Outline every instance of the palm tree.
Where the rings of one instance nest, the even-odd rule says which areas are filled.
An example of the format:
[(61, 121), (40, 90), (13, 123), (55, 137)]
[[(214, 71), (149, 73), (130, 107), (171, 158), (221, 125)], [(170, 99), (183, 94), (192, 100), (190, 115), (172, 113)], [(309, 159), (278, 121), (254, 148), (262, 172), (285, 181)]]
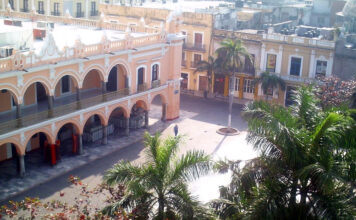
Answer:
[(144, 136), (145, 153), (147, 161), (143, 164), (139, 165), (135, 165), (130, 162), (122, 161), (118, 163), (105, 174), (104, 180), (108, 185), (123, 184), (126, 188), (126, 195), (122, 200), (105, 208), (103, 213), (113, 213), (120, 208), (124, 208), (130, 211), (133, 209), (142, 208), (146, 210), (145, 216), (151, 216), (152, 218), (160, 220), (181, 218), (186, 219), (207, 219), (206, 214), (199, 204), (191, 195), (187, 187), (187, 182), (195, 179), (207, 173), (210, 168), (210, 157), (201, 151), (189, 151), (178, 157), (177, 153), (181, 137), (169, 137), (162, 141), (159, 134), (151, 136), (146, 132)]
[(356, 212), (355, 202), (356, 178), (356, 130), (355, 121), (350, 117), (351, 111), (342, 109), (323, 111), (319, 106), (318, 101), (313, 94), (311, 87), (300, 87), (294, 95), (294, 103), (289, 109), (262, 101), (257, 101), (248, 105), (242, 115), (247, 119), (249, 132), (246, 140), (253, 145), (255, 149), (260, 152), (260, 156), (246, 162), (243, 168), (229, 166), (234, 174), (226, 195), (221, 196), (222, 201), (216, 200), (213, 204), (219, 215), (228, 217), (222, 219), (240, 219), (235, 216), (251, 217), (258, 219), (352, 219)]
[[(213, 57), (214, 56), (209, 56), (208, 59), (208, 61), (205, 61), (203, 60), (197, 63), (197, 67), (194, 73), (199, 72), (205, 72), (207, 73), (208, 81), (208, 93), (211, 92), (212, 78), (215, 71), (219, 68), (218, 65), (218, 60)], [(205, 96), (206, 98), (206, 95)]]
[(274, 74), (270, 74), (269, 72), (265, 72), (261, 73), (260, 77), (259, 77), (254, 80), (254, 84), (257, 86), (260, 82), (261, 83), (261, 87), (265, 95), (266, 99), (267, 101), (268, 99), (268, 90), (271, 89), (272, 89), (272, 94), (274, 88), (280, 88), (284, 91), (286, 86), (285, 83), (285, 81), (280, 77)]
[(235, 74), (243, 69), (243, 60), (248, 59), (251, 63), (251, 57), (247, 50), (244, 46), (242, 41), (238, 39), (233, 40), (231, 39), (225, 39), (219, 44), (222, 46), (215, 51), (218, 55), (220, 69), (221, 69), (223, 74), (229, 75), (229, 106), (228, 127), (230, 130), (231, 126), (231, 119), (233, 99), (233, 93), (235, 85)]

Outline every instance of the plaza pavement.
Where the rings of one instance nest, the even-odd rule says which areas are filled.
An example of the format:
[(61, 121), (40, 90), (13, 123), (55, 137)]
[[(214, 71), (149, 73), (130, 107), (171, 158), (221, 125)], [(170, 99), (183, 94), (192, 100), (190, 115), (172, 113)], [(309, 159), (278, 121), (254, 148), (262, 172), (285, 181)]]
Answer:
[[(89, 187), (94, 187), (102, 182), (102, 177), (106, 170), (121, 159), (133, 161), (135, 163), (143, 163), (145, 159), (142, 151), (143, 147), (141, 142), (143, 133), (146, 129), (140, 129), (130, 133), (130, 137), (118, 138), (109, 138), (108, 145), (95, 148), (88, 148), (83, 155), (63, 159), (62, 162), (53, 168), (47, 168), (43, 170), (28, 174), (24, 179), (16, 178), (6, 185), (0, 185), (0, 200), (9, 199), (16, 200), (20, 200), (27, 196), (34, 197), (38, 197), (43, 200), (60, 199), (70, 203), (78, 194), (75, 188), (68, 183), (67, 178), (71, 175), (79, 176)], [(162, 130), (163, 136), (173, 135), (173, 126), (177, 123), (179, 130), (179, 134), (184, 135), (184, 142), (180, 149), (180, 153), (193, 149), (203, 150), (217, 160), (226, 158), (231, 160), (235, 160), (239, 159), (244, 160), (257, 156), (252, 147), (245, 142), (247, 124), (241, 119), (240, 114), (242, 106), (234, 104), (233, 109), (232, 126), (240, 130), (240, 134), (236, 136), (225, 136), (217, 134), (216, 130), (227, 123), (228, 103), (213, 100), (209, 100), (185, 95), (181, 95), (181, 105), (180, 118), (164, 123), (159, 120), (161, 114), (159, 105), (153, 105), (150, 112), (149, 131), (151, 133)], [(215, 174), (211, 173), (190, 184), (190, 189), (194, 195), (198, 196), (202, 202), (207, 202), (219, 196), (218, 186), (229, 184), (230, 174)], [(62, 197), (59, 196), (59, 191), (63, 192), (66, 196)]]

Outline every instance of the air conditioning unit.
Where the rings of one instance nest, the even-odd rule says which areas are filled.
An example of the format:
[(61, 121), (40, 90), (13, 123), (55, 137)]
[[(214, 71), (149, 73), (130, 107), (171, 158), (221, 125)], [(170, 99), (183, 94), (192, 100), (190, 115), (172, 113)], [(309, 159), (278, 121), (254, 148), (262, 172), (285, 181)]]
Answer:
[(12, 55), (14, 51), (14, 48), (10, 46), (2, 46), (4, 47), (0, 47), (0, 57), (3, 58), (8, 57)]

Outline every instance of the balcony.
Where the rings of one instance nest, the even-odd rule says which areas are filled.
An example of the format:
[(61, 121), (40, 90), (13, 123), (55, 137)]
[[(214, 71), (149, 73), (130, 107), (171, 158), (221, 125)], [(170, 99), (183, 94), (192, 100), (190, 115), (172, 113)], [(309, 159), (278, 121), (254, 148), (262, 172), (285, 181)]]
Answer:
[(76, 18), (79, 18), (84, 17), (84, 12), (82, 11), (83, 12), (77, 11), (76, 14)]
[(183, 48), (184, 50), (195, 51), (206, 52), (205, 45), (203, 44), (197, 44), (189, 43), (185, 43), (183, 44)]
[(43, 10), (37, 10), (37, 13), (40, 14), (44, 15), (45, 13), (45, 11)]
[(29, 12), (29, 9), (27, 8), (23, 8), (19, 10), (22, 12)]
[(137, 92), (140, 93), (138, 92), (142, 92), (146, 90), (147, 90), (147, 84), (145, 83), (141, 84), (139, 84), (137, 88)]
[(90, 16), (98, 16), (98, 10), (93, 10), (95, 11), (90, 11)]
[(160, 86), (161, 84), (160, 80), (154, 80), (153, 82), (152, 80), (151, 87), (152, 89)]
[(198, 64), (200, 61), (191, 61), (190, 66), (190, 68), (197, 68)]
[[(47, 120), (51, 118), (59, 117), (70, 113), (106, 102), (121, 98), (130, 95), (129, 88), (125, 88), (118, 91), (102, 94), (101, 95), (101, 90), (92, 90), (85, 92), (81, 93), (82, 98), (80, 101), (76, 101), (76, 94), (64, 97), (60, 97), (55, 100), (54, 108), (51, 110), (47, 110), (47, 103), (38, 103), (38, 105), (29, 107), (23, 108), (23, 117), (16, 119), (16, 110), (2, 114), (1, 115), (1, 119), (4, 119), (0, 123), (0, 134), (6, 133), (10, 131), (29, 126)], [(147, 91), (145, 84), (141, 88), (140, 92)]]
[(186, 67), (187, 61), (186, 60), (182, 60), (181, 62), (181, 66)]
[(52, 14), (50, 15), (56, 16), (60, 16), (60, 12), (58, 11), (54, 11), (50, 13)]

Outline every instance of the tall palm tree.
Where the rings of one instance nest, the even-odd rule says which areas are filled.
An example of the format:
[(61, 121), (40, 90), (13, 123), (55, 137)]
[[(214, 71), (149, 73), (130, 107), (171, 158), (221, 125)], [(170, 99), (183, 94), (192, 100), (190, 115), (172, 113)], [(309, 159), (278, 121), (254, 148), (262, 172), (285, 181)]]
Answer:
[(262, 101), (257, 101), (248, 105), (245, 110), (243, 116), (247, 119), (249, 132), (247, 139), (260, 153), (259, 157), (246, 161), (246, 165), (242, 168), (234, 166), (232, 170), (234, 174), (230, 185), (220, 200), (214, 201), (213, 205), (220, 216), (228, 216), (222, 219), (239, 219), (235, 216), (253, 217), (255, 219), (352, 219), (356, 214), (356, 198), (355, 193), (356, 183), (356, 129), (355, 122), (350, 116), (349, 110), (333, 110), (323, 111), (319, 106), (311, 87), (301, 87), (294, 95), (294, 104), (288, 109), (281, 106), (272, 104)]
[(233, 99), (233, 93), (235, 85), (235, 74), (243, 69), (243, 64), (244, 66), (243, 60), (248, 59), (249, 62), (251, 62), (251, 57), (247, 50), (244, 46), (242, 41), (238, 39), (225, 39), (220, 43), (221, 47), (216, 50), (218, 56), (220, 68), (223, 74), (229, 75), (229, 107), (228, 124), (228, 128), (231, 128), (231, 119)]
[(207, 173), (210, 168), (210, 157), (201, 151), (189, 151), (178, 157), (177, 153), (181, 137), (169, 137), (163, 141), (158, 134), (152, 136), (146, 132), (144, 136), (144, 140), (146, 160), (144, 164), (139, 165), (135, 165), (130, 162), (124, 161), (119, 162), (105, 174), (104, 180), (108, 185), (122, 184), (126, 186), (126, 195), (122, 200), (104, 209), (104, 213), (113, 213), (120, 208), (124, 208), (130, 210), (143, 207), (147, 210), (146, 215), (152, 218), (160, 220), (181, 218), (186, 219), (206, 219), (204, 211), (196, 200), (191, 195), (187, 187), (187, 182), (195, 179)]
[(269, 72), (263, 72), (259, 77), (254, 80), (255, 87), (256, 86), (260, 83), (261, 83), (261, 87), (265, 95), (267, 101), (268, 99), (268, 90), (271, 89), (272, 89), (272, 94), (274, 88), (280, 88), (284, 91), (286, 86), (285, 81), (280, 77), (274, 74), (270, 74)]
[(214, 56), (209, 56), (208, 59), (208, 61), (205, 61), (203, 60), (197, 63), (197, 67), (194, 73), (199, 72), (205, 72), (207, 73), (208, 81), (208, 93), (211, 92), (212, 78), (215, 71), (219, 68), (218, 65), (218, 60), (213, 57)]

